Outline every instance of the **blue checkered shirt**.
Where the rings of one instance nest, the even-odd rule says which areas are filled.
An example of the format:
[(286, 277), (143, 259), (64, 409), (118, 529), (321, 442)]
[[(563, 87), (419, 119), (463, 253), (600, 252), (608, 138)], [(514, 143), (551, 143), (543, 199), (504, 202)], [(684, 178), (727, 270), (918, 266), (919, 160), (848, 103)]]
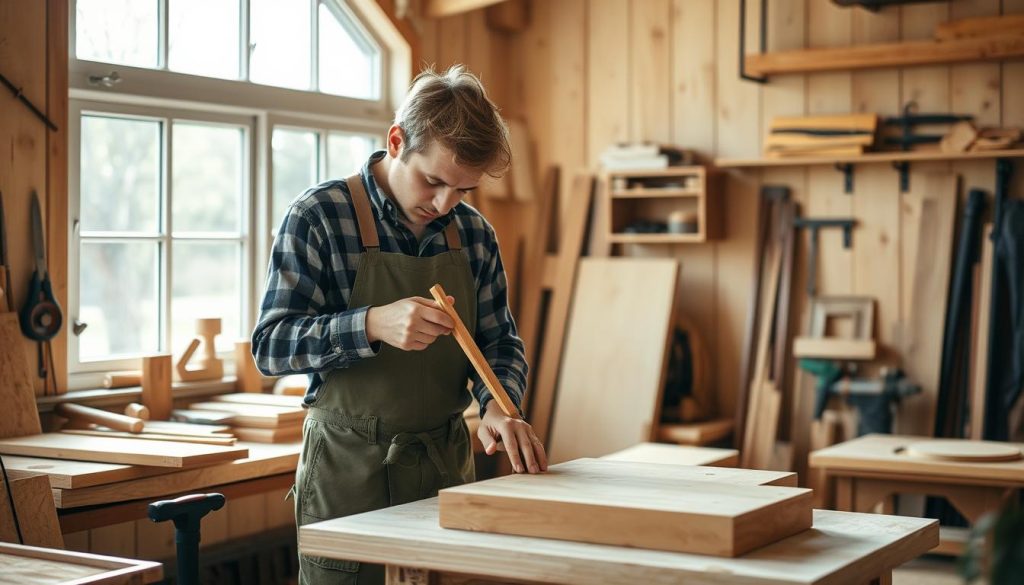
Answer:
[[(290, 205), (272, 247), (265, 293), (258, 322), (252, 336), (253, 356), (260, 371), (267, 375), (311, 374), (305, 401), (310, 403), (330, 370), (345, 367), (360, 360), (373, 359), (379, 349), (367, 340), (366, 317), (369, 306), (349, 307), (362, 247), (346, 182), (335, 179), (308, 189)], [(396, 205), (379, 191), (368, 166), (384, 157), (384, 150), (372, 154), (361, 170), (378, 228), (381, 252), (394, 252), (427, 258), (447, 251), (443, 230), (450, 220), (456, 222), (477, 288), (476, 343), (512, 400), (519, 407), (525, 390), (527, 371), (523, 345), (508, 307), (507, 283), (494, 230), (478, 211), (462, 202), (448, 214), (429, 223), (419, 243), (411, 231), (400, 222)], [(481, 414), (491, 395), (478, 375), (472, 371), (472, 392), (481, 406)]]

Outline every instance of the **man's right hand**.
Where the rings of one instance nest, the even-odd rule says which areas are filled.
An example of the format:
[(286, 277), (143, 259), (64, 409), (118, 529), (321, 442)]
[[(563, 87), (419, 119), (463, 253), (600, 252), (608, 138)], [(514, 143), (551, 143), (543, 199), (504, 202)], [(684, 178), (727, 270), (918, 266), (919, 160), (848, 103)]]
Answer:
[[(366, 318), (366, 331), (369, 342), (382, 341), (394, 347), (409, 351), (423, 350), (435, 341), (438, 336), (450, 334), (454, 326), (452, 319), (438, 307), (434, 300), (421, 297), (409, 297), (384, 306), (369, 308)], [(454, 305), (454, 298), (448, 295), (448, 302)]]

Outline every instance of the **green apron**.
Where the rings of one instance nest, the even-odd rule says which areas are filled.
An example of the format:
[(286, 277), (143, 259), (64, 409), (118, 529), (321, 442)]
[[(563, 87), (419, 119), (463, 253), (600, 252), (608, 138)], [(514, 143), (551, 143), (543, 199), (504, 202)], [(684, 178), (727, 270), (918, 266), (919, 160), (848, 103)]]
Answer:
[[(438, 489), (475, 480), (471, 442), (462, 414), (472, 400), (467, 388), (469, 363), (453, 336), (442, 336), (423, 351), (404, 351), (382, 343), (378, 355), (329, 372), (309, 409), (303, 428), (303, 446), (296, 474), (295, 507), (298, 526), (436, 496)], [(454, 218), (444, 230), (448, 251), (433, 257), (418, 257), (380, 251), (376, 224), (360, 174), (347, 179), (363, 246), (349, 307), (380, 306), (411, 296), (429, 297), (429, 288), (439, 282), (454, 299), (460, 317), (472, 333), (476, 322), (476, 287)], [(383, 567), (354, 561), (300, 556), (300, 585), (384, 583)]]

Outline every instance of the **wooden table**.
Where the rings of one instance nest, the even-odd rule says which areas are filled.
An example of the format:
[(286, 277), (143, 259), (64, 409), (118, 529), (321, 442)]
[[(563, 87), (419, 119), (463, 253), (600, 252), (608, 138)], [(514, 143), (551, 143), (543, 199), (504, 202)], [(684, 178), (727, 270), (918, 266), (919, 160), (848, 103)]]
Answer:
[[(974, 463), (937, 460), (906, 455), (905, 449), (909, 444), (927, 439), (922, 437), (879, 435), (869, 435), (813, 452), (810, 457), (810, 467), (824, 473), (827, 493), (833, 498), (835, 509), (855, 512), (870, 511), (880, 504), (884, 513), (893, 513), (895, 494), (920, 494), (944, 497), (973, 524), (985, 513), (996, 510), (1024, 485), (1024, 460), (1006, 462)], [(963, 542), (944, 537), (936, 553), (959, 554)]]

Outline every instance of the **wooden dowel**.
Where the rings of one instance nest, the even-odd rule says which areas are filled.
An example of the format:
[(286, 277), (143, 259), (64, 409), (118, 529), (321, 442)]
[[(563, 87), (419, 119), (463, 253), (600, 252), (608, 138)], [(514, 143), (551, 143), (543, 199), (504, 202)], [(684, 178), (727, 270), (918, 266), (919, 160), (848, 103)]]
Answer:
[(71, 403), (60, 403), (54, 409), (57, 414), (72, 421), (84, 421), (94, 423), (118, 430), (134, 433), (140, 433), (144, 427), (144, 421), (140, 419)]
[(131, 403), (125, 406), (124, 415), (137, 418), (144, 420), (150, 420), (150, 411), (146, 406), (136, 403)]
[(453, 332), (458, 343), (461, 347), (476, 371), (480, 375), (492, 396), (507, 417), (521, 419), (516, 407), (504, 389), (455, 310), (447, 301), (447, 295), (440, 284), (436, 284), (429, 290), (440, 309), (450, 316), (455, 324)]
[(104, 379), (104, 387), (109, 388), (121, 388), (141, 385), (141, 371), (119, 371), (117, 372), (111, 372), (106, 375)]

